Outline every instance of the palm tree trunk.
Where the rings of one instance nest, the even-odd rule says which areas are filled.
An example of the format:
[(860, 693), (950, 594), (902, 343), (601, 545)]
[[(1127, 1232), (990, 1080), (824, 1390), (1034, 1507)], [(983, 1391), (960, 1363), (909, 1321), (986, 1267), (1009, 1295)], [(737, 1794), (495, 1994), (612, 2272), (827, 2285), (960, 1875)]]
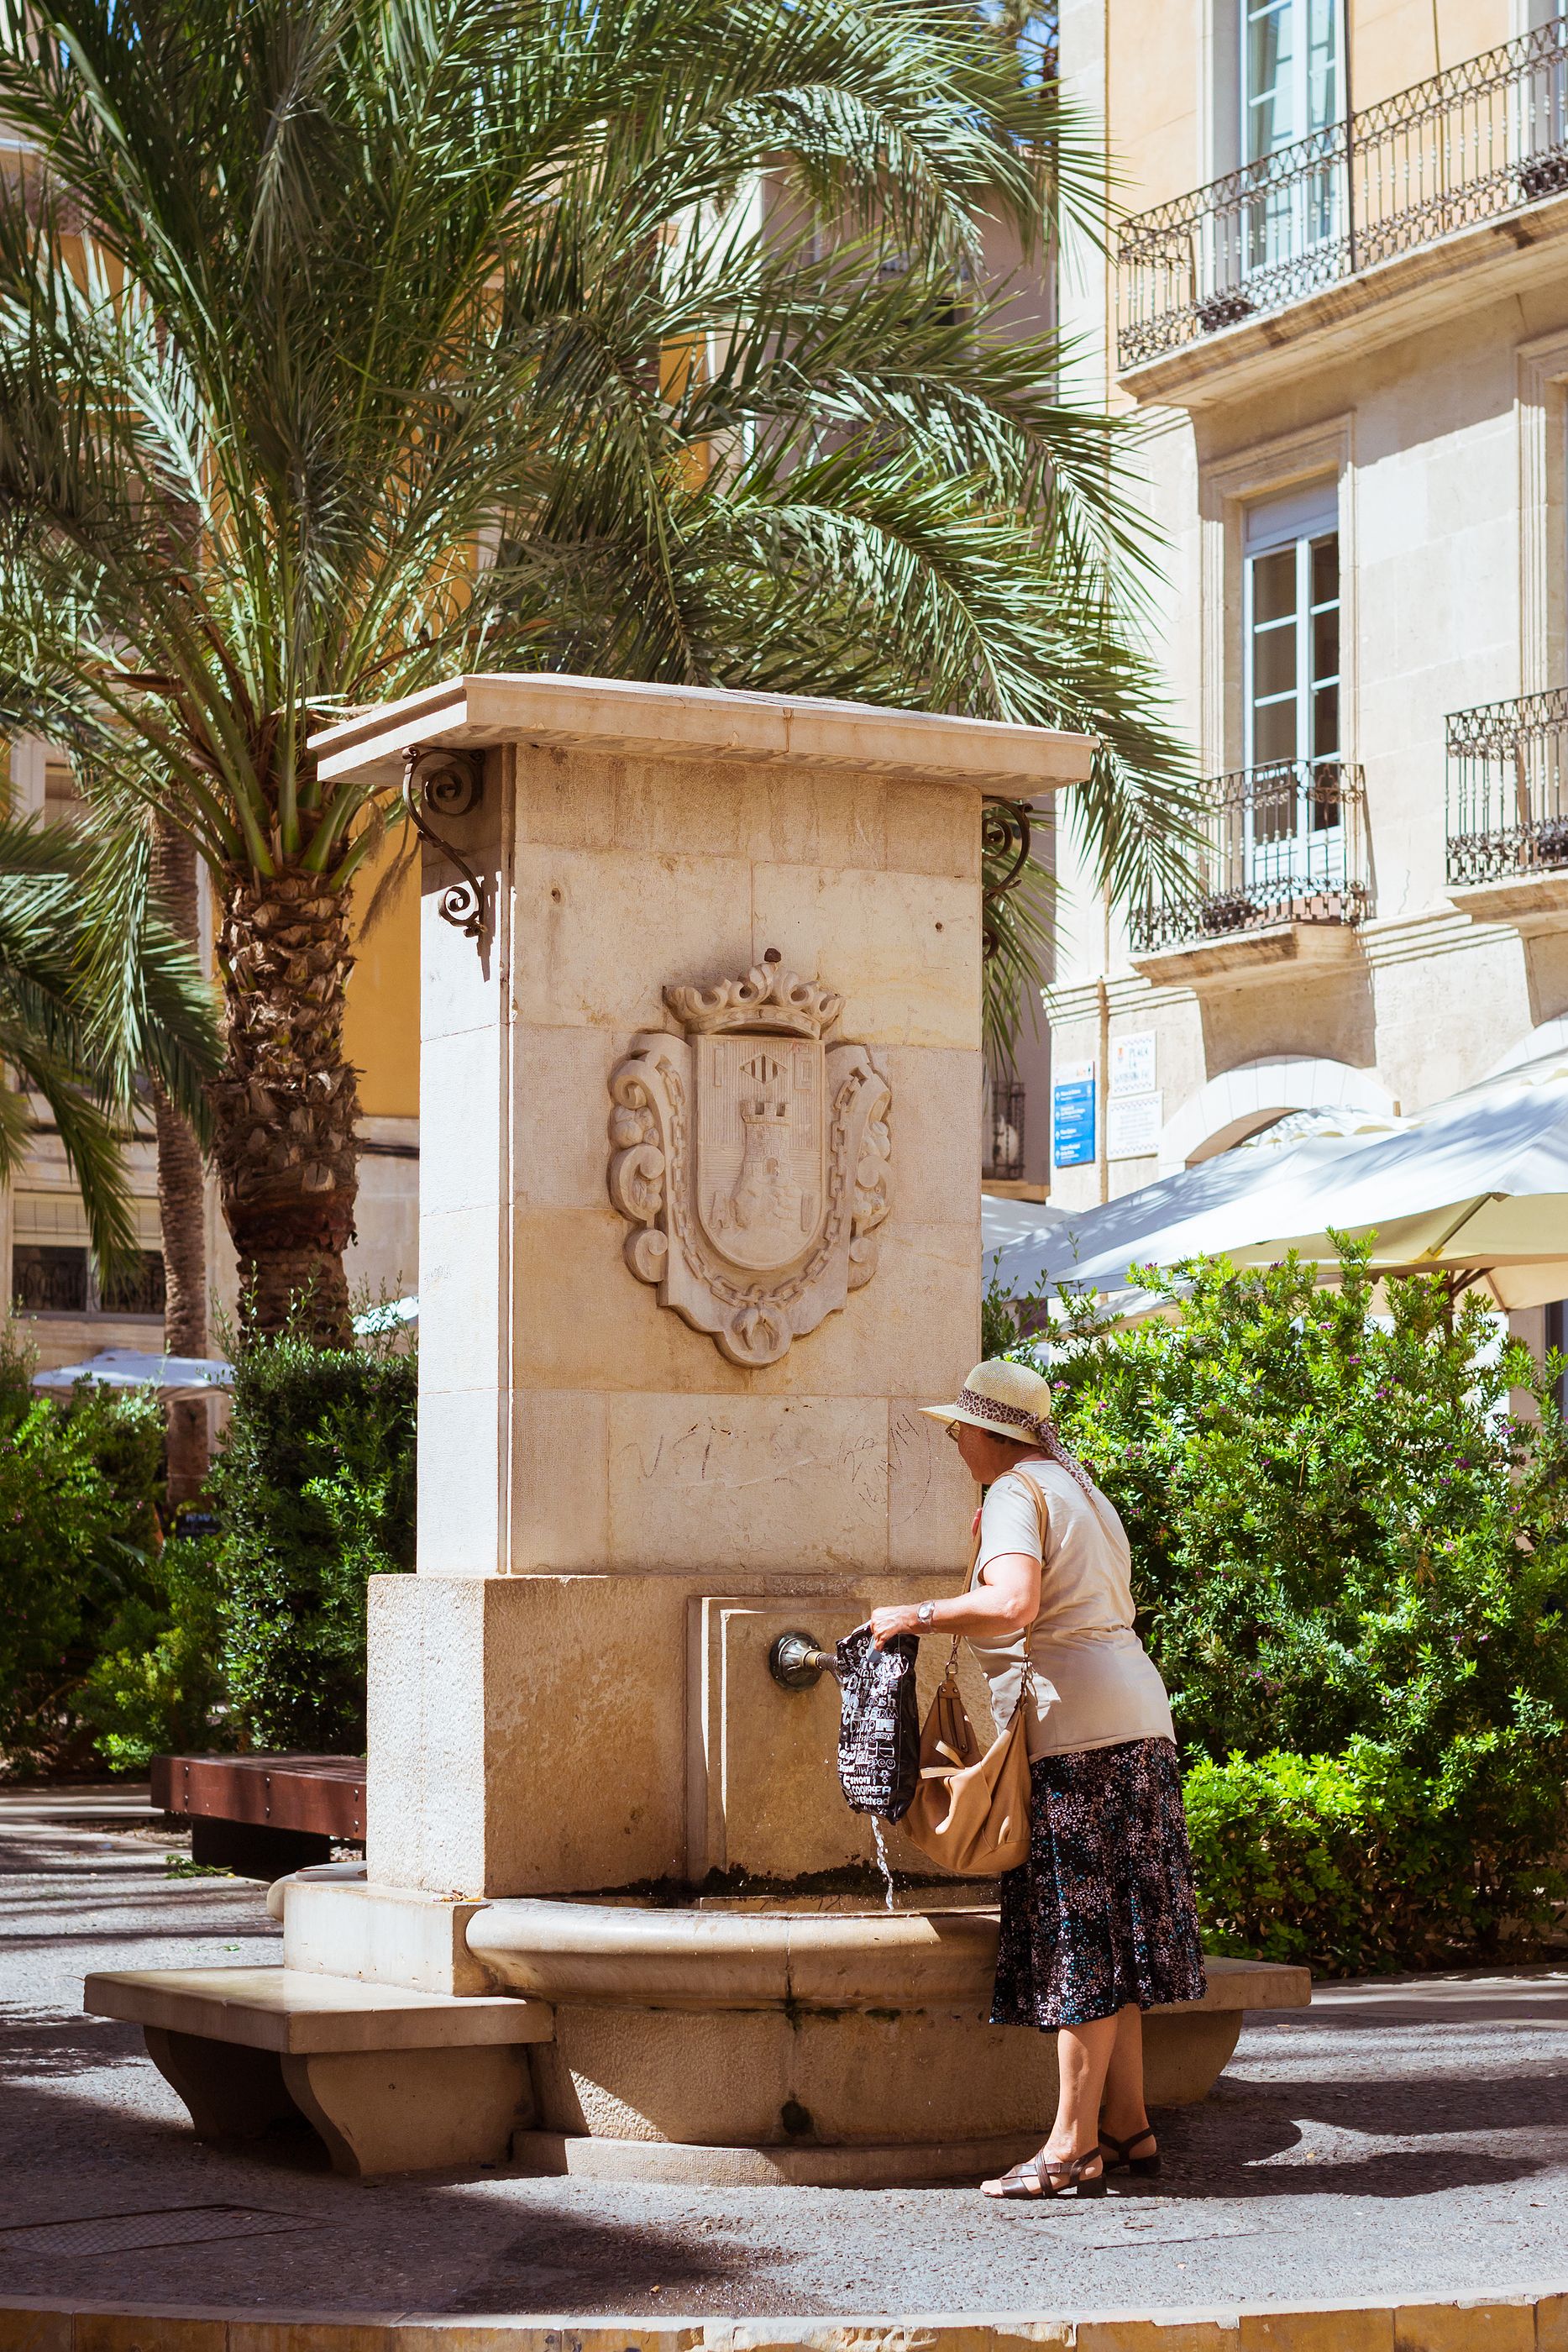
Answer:
[[(202, 1151), (191, 1126), (155, 1081), (152, 1087), (157, 1146), (157, 1184), (165, 1282), (164, 1348), (172, 1355), (204, 1357), (207, 1351), (207, 1268), (205, 1244), (204, 1171)], [(194, 849), (187, 838), (162, 817), (154, 819), (150, 865), (152, 887), (171, 922), (193, 949), (199, 944), (198, 879)], [(195, 1500), (204, 1485), (209, 1464), (209, 1412), (204, 1399), (172, 1401), (167, 1410), (167, 1486), (172, 1507)]]
[(313, 874), (293, 871), (267, 879), (233, 869), (226, 875), (218, 959), (225, 989), (225, 1068), (214, 1087), (215, 1146), (225, 1217), (239, 1257), (242, 1323), (248, 1328), (273, 1334), (293, 1320), (320, 1345), (349, 1345), (352, 1339), (342, 1253), (352, 1237), (357, 1183), (357, 1075), (342, 1057), (345, 988), (354, 961), (349, 945), (349, 896)]

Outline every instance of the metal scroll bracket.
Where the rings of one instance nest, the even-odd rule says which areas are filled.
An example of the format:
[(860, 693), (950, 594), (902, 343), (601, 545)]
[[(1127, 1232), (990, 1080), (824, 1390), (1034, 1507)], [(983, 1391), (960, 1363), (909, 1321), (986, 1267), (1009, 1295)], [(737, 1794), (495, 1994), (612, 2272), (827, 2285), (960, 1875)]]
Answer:
[(1031, 854), (1031, 814), (1027, 803), (999, 799), (988, 802), (983, 813), (982, 850), (988, 856), (1009, 860), (1005, 871), (984, 887), (982, 897), (983, 954), (988, 961), (996, 954), (1001, 942), (994, 913), (998, 902), (1017, 886)]
[(457, 867), (463, 880), (448, 885), (440, 895), (440, 916), (479, 945), (486, 923), (486, 895), (484, 882), (462, 855), (429, 821), (431, 814), (460, 818), (479, 805), (483, 791), (483, 754), (461, 750), (413, 746), (403, 754), (403, 797), (406, 813), (421, 837)]

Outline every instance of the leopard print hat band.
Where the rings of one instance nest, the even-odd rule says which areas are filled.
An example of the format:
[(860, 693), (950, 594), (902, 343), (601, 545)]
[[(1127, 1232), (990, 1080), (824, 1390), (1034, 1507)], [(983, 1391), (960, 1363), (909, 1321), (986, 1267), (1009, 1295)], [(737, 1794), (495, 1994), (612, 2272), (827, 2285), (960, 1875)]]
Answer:
[(1093, 1482), (1083, 1463), (1063, 1444), (1049, 1413), (1031, 1414), (1025, 1408), (1007, 1404), (966, 1386), (957, 1392), (956, 1406), (965, 1415), (1004, 1430), (1017, 1427), (1024, 1436), (1038, 1442), (1045, 1454), (1061, 1465), (1087, 1495), (1092, 1489)]

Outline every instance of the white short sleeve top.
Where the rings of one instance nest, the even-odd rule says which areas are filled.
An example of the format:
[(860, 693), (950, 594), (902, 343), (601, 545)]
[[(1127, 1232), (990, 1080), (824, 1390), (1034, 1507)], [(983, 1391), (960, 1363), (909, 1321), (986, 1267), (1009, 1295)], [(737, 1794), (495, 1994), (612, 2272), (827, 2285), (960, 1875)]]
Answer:
[[(1168, 1700), (1160, 1675), (1135, 1633), (1129, 1540), (1112, 1503), (1096, 1486), (1088, 1493), (1061, 1464), (1042, 1456), (1024, 1461), (991, 1485), (983, 1506), (975, 1579), (983, 1582), (986, 1564), (1000, 1555), (1015, 1551), (1042, 1560), (1040, 1611), (1032, 1627), (1000, 1643), (969, 1642), (988, 1676), (998, 1727), (1009, 1721), (1018, 1698), (1026, 1651), (1035, 1669), (1035, 1703), (1027, 1738), (1030, 1757), (1108, 1746), (1143, 1738), (1175, 1737)], [(1038, 1488), (1045, 1506), (1045, 1529), (1026, 1478)]]

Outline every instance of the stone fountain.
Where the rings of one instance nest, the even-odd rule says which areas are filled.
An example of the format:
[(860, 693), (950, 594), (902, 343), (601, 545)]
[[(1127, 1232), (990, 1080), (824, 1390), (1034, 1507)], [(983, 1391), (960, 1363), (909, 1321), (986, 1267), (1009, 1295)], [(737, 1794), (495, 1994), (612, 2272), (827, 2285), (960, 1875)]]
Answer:
[[(1090, 742), (1043, 730), (860, 706), (535, 676), (467, 677), (336, 728), (319, 740), (323, 772), (400, 782), (425, 843), (422, 974), (420, 1482), (417, 1574), (376, 1579), (371, 1600), (367, 1869), (285, 1881), (282, 1969), (131, 1973), (91, 1980), (92, 2004), (144, 2023), (153, 2055), (211, 2137), (305, 2114), (348, 2171), (484, 2163), (680, 2181), (890, 2182), (977, 2171), (1035, 2147), (1055, 2094), (1051, 2038), (985, 2022), (997, 1929), (990, 1885), (918, 1884), (895, 1832), (888, 1843), (904, 1892), (889, 1911), (873, 1879), (869, 1825), (844, 1807), (832, 1766), (838, 1707), (831, 1682), (768, 1670), (780, 1635), (830, 1643), (883, 1600), (948, 1592), (962, 1569), (973, 1489), (919, 1403), (951, 1389), (978, 1352), (981, 831), (994, 804), (1032, 802), (1087, 775)], [(1203, 2096), (1233, 2048), (1243, 2008), (1304, 2000), (1303, 1971), (1219, 1963), (1206, 2005), (1149, 2019), (1150, 2095), (1160, 2104)]]

